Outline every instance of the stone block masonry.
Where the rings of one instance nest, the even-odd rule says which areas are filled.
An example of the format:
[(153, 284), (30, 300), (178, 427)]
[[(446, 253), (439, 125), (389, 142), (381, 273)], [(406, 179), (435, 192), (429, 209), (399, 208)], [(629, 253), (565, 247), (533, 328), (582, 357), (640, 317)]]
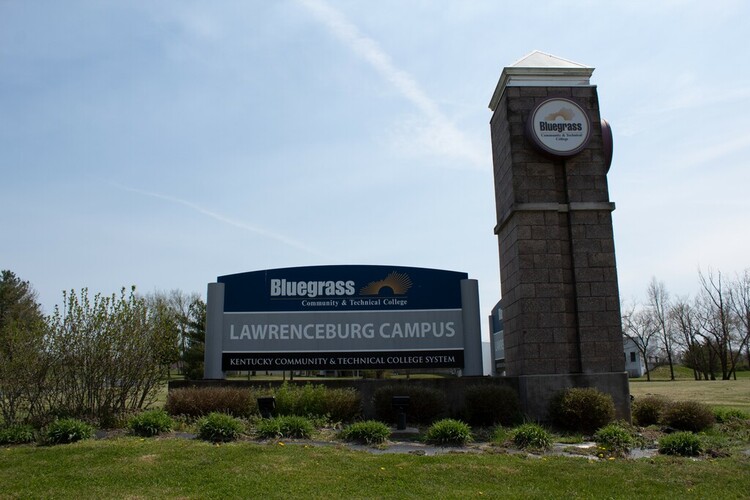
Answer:
[[(628, 380), (625, 371), (611, 211), (615, 205), (609, 201), (607, 178), (611, 150), (606, 150), (596, 88), (588, 83), (594, 69), (547, 54), (534, 52), (504, 70), (490, 104), (493, 115), (490, 122), (495, 189), (498, 244), (501, 276), (503, 332), (506, 378), (516, 385), (524, 412), (531, 419), (546, 420), (549, 402), (559, 392), (571, 387), (594, 387), (613, 396), (618, 418), (630, 419)], [(556, 132), (583, 130), (585, 121), (588, 134), (556, 135), (558, 142), (548, 143), (543, 134), (529, 135), (532, 129)], [(528, 123), (539, 105), (552, 105), (551, 114), (543, 117), (544, 123)], [(566, 99), (558, 102), (545, 103), (548, 99)]]
[[(578, 87), (542, 86), (515, 86), (505, 88), (491, 120), (497, 222), (496, 231), (499, 246), (506, 366), (508, 376), (624, 372), (621, 326), (611, 212), (615, 208), (609, 199), (597, 94), (595, 86)], [(577, 155), (566, 158), (554, 158), (536, 150), (526, 135), (526, 123), (534, 108), (545, 100), (554, 97), (571, 99), (588, 112), (593, 135), (586, 147)]]

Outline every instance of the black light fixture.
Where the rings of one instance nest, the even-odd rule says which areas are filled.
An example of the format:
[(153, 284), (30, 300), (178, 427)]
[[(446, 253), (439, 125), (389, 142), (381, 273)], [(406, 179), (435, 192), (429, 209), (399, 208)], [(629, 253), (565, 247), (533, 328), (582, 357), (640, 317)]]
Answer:
[(397, 413), (397, 430), (406, 430), (406, 415), (410, 402), (410, 396), (392, 396), (392, 407)]
[(275, 410), (275, 397), (272, 396), (268, 397), (261, 397), (257, 398), (258, 409), (260, 413), (262, 418), (272, 418), (273, 414)]

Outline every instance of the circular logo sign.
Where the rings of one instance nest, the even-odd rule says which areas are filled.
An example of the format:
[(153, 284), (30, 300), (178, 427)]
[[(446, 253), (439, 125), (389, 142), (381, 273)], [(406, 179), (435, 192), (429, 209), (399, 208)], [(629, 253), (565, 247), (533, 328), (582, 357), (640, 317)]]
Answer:
[(578, 104), (570, 100), (562, 98), (553, 98), (544, 101), (535, 108), (530, 117), (528, 131), (533, 142), (543, 151), (556, 156), (567, 157), (579, 153), (586, 145), (590, 139), (591, 129), (588, 115)]

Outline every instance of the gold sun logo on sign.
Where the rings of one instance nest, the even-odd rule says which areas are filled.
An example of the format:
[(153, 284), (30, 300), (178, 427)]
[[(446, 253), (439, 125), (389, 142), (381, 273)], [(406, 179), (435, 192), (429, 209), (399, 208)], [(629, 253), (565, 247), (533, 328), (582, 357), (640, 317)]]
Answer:
[(370, 283), (360, 289), (360, 295), (378, 295), (385, 289), (390, 289), (394, 295), (405, 295), (412, 285), (411, 278), (406, 274), (393, 271), (386, 278), (382, 280), (370, 282)]
[(574, 117), (575, 113), (573, 109), (562, 107), (558, 111), (548, 114), (545, 118), (546, 121), (555, 121), (559, 117), (566, 121), (572, 121)]

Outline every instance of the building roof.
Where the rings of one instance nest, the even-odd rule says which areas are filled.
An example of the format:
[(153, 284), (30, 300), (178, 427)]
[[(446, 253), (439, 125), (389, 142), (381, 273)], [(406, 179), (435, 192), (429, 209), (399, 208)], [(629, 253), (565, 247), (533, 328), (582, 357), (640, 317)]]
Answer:
[(504, 68), (489, 105), (490, 109), (494, 111), (506, 87), (513, 86), (590, 86), (590, 78), (595, 68), (536, 50), (518, 60), (510, 66)]

